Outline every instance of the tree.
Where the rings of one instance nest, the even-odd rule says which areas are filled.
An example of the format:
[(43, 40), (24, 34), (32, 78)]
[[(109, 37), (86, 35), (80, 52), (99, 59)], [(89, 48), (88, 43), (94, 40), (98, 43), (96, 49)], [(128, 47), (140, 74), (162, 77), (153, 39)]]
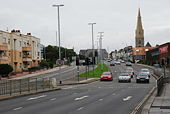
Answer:
[[(49, 63), (50, 62), (51, 65), (50, 66), (53, 64), (56, 64), (56, 62), (59, 58), (59, 47), (57, 46), (52, 46), (50, 45), (44, 48), (47, 48), (45, 49), (46, 51), (45, 55), (46, 53), (46, 59)], [(62, 47), (61, 48), (61, 57), (62, 61), (64, 57), (65, 58), (69, 59), (69, 61), (73, 61), (71, 60), (72, 56), (76, 56), (77, 55), (76, 52), (75, 53), (73, 49), (69, 49)]]
[(11, 66), (7, 64), (0, 64), (0, 74), (2, 77), (6, 77), (10, 74), (8, 73), (11, 73), (13, 70), (12, 66)]

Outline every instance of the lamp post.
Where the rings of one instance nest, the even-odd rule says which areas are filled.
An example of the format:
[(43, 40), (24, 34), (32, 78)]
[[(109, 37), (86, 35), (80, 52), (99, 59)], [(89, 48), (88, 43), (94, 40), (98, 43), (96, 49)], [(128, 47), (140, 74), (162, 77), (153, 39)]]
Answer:
[[(60, 19), (59, 8), (65, 5), (61, 4), (59, 5), (52, 5), (53, 7), (57, 7), (58, 15), (58, 32), (59, 46), (59, 63), (61, 60), (61, 52), (60, 39)], [(62, 84), (62, 83), (60, 75), (60, 70), (61, 68), (59, 64), (59, 72), (60, 82), (58, 83)]]
[(91, 25), (92, 27), (92, 48), (93, 54), (92, 58), (93, 66), (93, 78), (94, 76), (94, 61), (95, 57), (94, 46), (94, 39), (93, 28), (94, 24), (97, 24), (95, 23), (90, 23), (87, 25)]
[(99, 51), (100, 55), (100, 61), (101, 67), (101, 71), (103, 71), (103, 64), (105, 63), (102, 63), (103, 59), (102, 61), (103, 57), (102, 48), (102, 43), (103, 33), (105, 32), (98, 32), (99, 34), (99, 44), (100, 50), (99, 48), (100, 52)]

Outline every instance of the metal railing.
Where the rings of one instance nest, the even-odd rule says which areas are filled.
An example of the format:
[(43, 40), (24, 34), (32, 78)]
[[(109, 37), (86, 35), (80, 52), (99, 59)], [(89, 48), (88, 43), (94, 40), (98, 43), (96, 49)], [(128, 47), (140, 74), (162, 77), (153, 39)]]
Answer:
[(49, 77), (45, 78), (30, 78), (20, 79), (10, 80), (6, 80), (0, 81), (0, 96), (5, 95), (10, 95), (17, 94), (28, 93), (35, 92), (47, 89), (51, 89), (55, 87), (54, 84), (54, 80), (53, 82), (52, 78), (48, 78)]
[(162, 92), (164, 84), (164, 78), (162, 74), (157, 80), (157, 96), (160, 96)]

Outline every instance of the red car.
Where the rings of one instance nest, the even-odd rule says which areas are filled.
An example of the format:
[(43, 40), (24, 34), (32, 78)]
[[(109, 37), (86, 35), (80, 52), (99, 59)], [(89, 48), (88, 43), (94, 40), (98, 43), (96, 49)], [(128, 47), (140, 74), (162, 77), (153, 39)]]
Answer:
[(100, 80), (103, 81), (103, 80), (107, 80), (112, 81), (113, 79), (112, 73), (110, 72), (104, 72), (101, 76)]

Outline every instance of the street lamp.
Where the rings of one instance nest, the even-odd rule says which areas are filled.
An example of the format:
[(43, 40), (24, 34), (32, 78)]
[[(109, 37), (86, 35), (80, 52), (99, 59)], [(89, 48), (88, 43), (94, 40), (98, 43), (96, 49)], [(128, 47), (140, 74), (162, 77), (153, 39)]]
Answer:
[(87, 25), (91, 25), (92, 27), (92, 48), (93, 54), (92, 58), (93, 66), (93, 77), (94, 75), (94, 61), (95, 57), (94, 46), (94, 38), (93, 29), (93, 25), (97, 23), (90, 23)]
[[(61, 4), (59, 5), (52, 5), (52, 7), (57, 7), (58, 13), (58, 31), (59, 45), (59, 63), (61, 60), (61, 52), (60, 39), (60, 21), (59, 8), (65, 5)], [(59, 64), (59, 73), (60, 81), (60, 85), (62, 83), (60, 75), (60, 70), (61, 68)]]
[(101, 71), (103, 71), (103, 64), (105, 63), (102, 64), (103, 59), (102, 61), (103, 57), (102, 48), (102, 43), (103, 33), (105, 32), (98, 32), (99, 34), (99, 45), (100, 49), (98, 50), (100, 50), (99, 55), (100, 53), (100, 61), (102, 68), (101, 66)]

